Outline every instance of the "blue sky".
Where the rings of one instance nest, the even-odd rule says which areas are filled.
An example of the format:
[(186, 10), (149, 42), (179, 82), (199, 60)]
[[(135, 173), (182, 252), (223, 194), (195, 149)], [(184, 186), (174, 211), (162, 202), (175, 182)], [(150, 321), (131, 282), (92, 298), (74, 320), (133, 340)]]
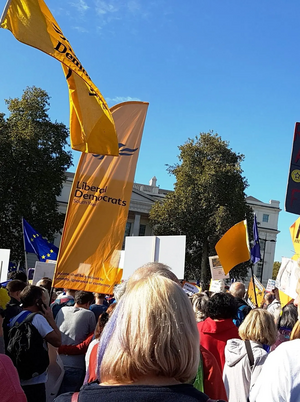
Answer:
[[(47, 4), (84, 67), (107, 101), (110, 106), (126, 100), (141, 100), (150, 102), (135, 179), (136, 183), (146, 183), (155, 175), (161, 188), (173, 189), (174, 178), (166, 172), (166, 164), (177, 163), (178, 146), (201, 132), (212, 130), (229, 142), (232, 149), (246, 156), (242, 166), (249, 184), (246, 193), (264, 202), (279, 200), (282, 211), (279, 218), (279, 231), (275, 259), (280, 261), (282, 256), (291, 257), (293, 248), (288, 228), (299, 216), (284, 212), (284, 203), (295, 121), (300, 121), (300, 79), (299, 26), (300, 2), (295, 0), (284, 1), (198, 0), (181, 1), (175, 0), (46, 0)], [(0, 33), (1, 59), (0, 112), (7, 112), (3, 99), (20, 97), (25, 87), (34, 85), (45, 89), (51, 97), (50, 117), (69, 125), (69, 109), (67, 85), (60, 65), (57, 61), (39, 51), (18, 42), (10, 32), (2, 29)], [(80, 153), (74, 152), (74, 172)]]

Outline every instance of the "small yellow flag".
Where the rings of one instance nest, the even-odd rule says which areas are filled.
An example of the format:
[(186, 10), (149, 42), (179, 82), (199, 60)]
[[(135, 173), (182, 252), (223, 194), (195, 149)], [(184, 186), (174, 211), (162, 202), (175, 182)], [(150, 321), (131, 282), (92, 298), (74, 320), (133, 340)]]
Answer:
[[(265, 288), (264, 287), (254, 275), (251, 279), (248, 286), (248, 299), (253, 306), (256, 306), (256, 300), (257, 302), (257, 307), (261, 306), (263, 302), (265, 292)], [(253, 282), (253, 278), (254, 276), (254, 285)]]
[(69, 89), (70, 109), (70, 126), (71, 148), (82, 152), (116, 156), (119, 154), (117, 137), (113, 117), (103, 97), (80, 62), (70, 44), (66, 38), (43, 0), (12, 0), (0, 27), (10, 30), (17, 40), (42, 51), (61, 62)]
[(292, 258), (292, 259), (297, 261), (299, 259), (300, 255), (300, 216), (290, 227), (290, 232), (294, 248), (295, 252), (295, 254)]
[(223, 236), (216, 245), (215, 248), (218, 255), (225, 274), (228, 274), (229, 271), (237, 265), (250, 259), (250, 255), (248, 241), (247, 225), (247, 221), (245, 220), (238, 223), (229, 229)]

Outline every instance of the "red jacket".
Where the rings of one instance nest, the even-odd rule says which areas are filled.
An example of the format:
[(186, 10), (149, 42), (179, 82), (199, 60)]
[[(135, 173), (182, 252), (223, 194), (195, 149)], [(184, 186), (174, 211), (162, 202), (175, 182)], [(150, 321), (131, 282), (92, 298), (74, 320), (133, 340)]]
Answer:
[(222, 374), (219, 366), (213, 354), (206, 349), (200, 344), (200, 348), (203, 366), (203, 378), (204, 392), (212, 399), (218, 400), (221, 399), (227, 402), (227, 396), (225, 388), (222, 377)]
[(226, 344), (227, 340), (235, 338), (240, 338), (238, 333), (238, 329), (233, 323), (232, 319), (225, 319), (217, 321), (212, 320), (211, 318), (208, 318), (203, 321), (198, 323), (197, 325), (200, 337), (200, 344), (210, 351), (215, 357), (218, 364), (222, 373), (225, 362), (225, 358), (224, 351)]

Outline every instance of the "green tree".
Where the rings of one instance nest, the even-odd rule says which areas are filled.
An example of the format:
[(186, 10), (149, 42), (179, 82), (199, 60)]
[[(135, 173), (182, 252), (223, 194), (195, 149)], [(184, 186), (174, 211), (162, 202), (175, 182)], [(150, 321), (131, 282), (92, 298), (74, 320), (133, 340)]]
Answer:
[(55, 233), (59, 231), (63, 225), (64, 215), (58, 211), (56, 197), (60, 194), (65, 176), (65, 172), (72, 164), (71, 152), (65, 150), (69, 133), (67, 128), (64, 124), (51, 121), (48, 114), (50, 98), (46, 91), (35, 87), (28, 87), (23, 93), (21, 99), (17, 98), (5, 100), (10, 114), (6, 120), (4, 113), (0, 114), (0, 139), (1, 143), (0, 152), (0, 186), (1, 190), (0, 205), (0, 248), (11, 248), (11, 260), (19, 261), (24, 259), (21, 219), (23, 217), (40, 233), (52, 241)]
[[(238, 222), (246, 218), (248, 219), (248, 226), (252, 228), (253, 216), (253, 211), (247, 204), (245, 198), (245, 190), (247, 186), (247, 181), (242, 175), (241, 162), (245, 159), (243, 155), (235, 153), (229, 147), (228, 142), (224, 141), (216, 134), (211, 133), (202, 133), (194, 139), (190, 139), (180, 147), (179, 163), (168, 167), (169, 173), (175, 175), (176, 180), (174, 192), (167, 195), (164, 200), (155, 203), (150, 213), (150, 218), (155, 234), (164, 235), (177, 235), (182, 234), (186, 235), (186, 277), (199, 279), (207, 286), (210, 276), (208, 257), (216, 254), (215, 245), (228, 229)], [(247, 274), (247, 264), (240, 264), (229, 273), (235, 277), (244, 278)]]
[(280, 269), (281, 263), (277, 261), (275, 261), (273, 265), (272, 279), (276, 280), (279, 269)]

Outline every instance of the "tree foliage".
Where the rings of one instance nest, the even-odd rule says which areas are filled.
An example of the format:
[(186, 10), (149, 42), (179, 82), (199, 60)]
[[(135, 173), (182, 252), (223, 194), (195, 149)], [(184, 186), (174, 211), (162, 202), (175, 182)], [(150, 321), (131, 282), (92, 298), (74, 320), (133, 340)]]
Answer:
[(281, 264), (279, 261), (275, 261), (273, 264), (272, 279), (276, 280), (278, 273), (278, 272), (280, 268)]
[(6, 103), (10, 114), (6, 119), (4, 113), (0, 114), (0, 139), (1, 143), (0, 152), (0, 185), (1, 189), (0, 206), (0, 248), (11, 248), (11, 259), (17, 261), (24, 259), (21, 219), (23, 217), (39, 232), (52, 241), (54, 234), (60, 230), (63, 225), (64, 215), (59, 212), (56, 198), (61, 192), (63, 182), (65, 178), (65, 172), (71, 165), (71, 153), (65, 150), (69, 133), (67, 128), (64, 124), (51, 121), (48, 114), (50, 97), (44, 90), (34, 87), (28, 87), (23, 93), (22, 98), (8, 99)]
[[(203, 283), (207, 285), (210, 275), (208, 256), (216, 255), (215, 245), (228, 229), (241, 220), (248, 218), (250, 228), (253, 221), (252, 210), (247, 204), (245, 198), (245, 190), (247, 186), (247, 181), (243, 176), (241, 166), (244, 156), (234, 152), (229, 147), (228, 142), (224, 141), (217, 134), (209, 133), (202, 133), (194, 139), (190, 139), (180, 147), (179, 163), (168, 167), (169, 173), (175, 175), (176, 180), (174, 192), (167, 195), (163, 201), (155, 203), (150, 213), (150, 218), (155, 234), (164, 235), (186, 235), (186, 278), (201, 279)], [(247, 274), (245, 264), (241, 264), (231, 271), (231, 276), (243, 278)]]

